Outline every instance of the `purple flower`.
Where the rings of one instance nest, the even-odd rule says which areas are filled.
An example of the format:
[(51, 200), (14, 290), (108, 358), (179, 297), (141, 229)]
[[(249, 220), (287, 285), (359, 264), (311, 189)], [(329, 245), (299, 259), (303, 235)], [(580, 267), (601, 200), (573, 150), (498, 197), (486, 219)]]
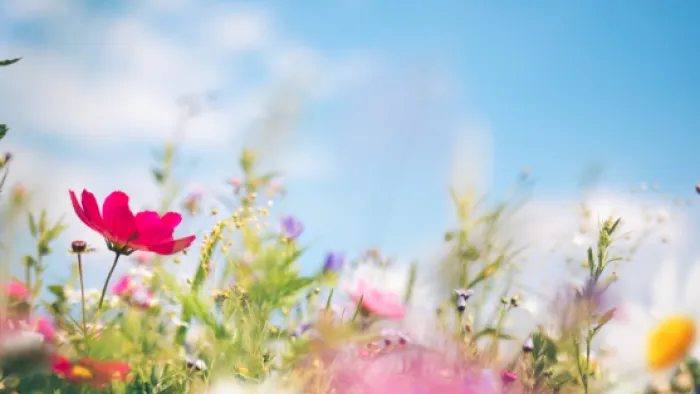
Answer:
[(297, 338), (301, 337), (301, 336), (312, 328), (312, 325), (307, 323), (302, 323), (304, 324), (299, 325), (299, 327), (291, 333), (291, 337)]
[(281, 233), (283, 237), (289, 240), (294, 240), (300, 236), (304, 229), (303, 224), (296, 218), (292, 216), (286, 216), (281, 218), (280, 225), (281, 229)]
[(324, 272), (333, 271), (340, 271), (344, 264), (345, 255), (341, 253), (329, 252), (326, 258), (323, 269)]

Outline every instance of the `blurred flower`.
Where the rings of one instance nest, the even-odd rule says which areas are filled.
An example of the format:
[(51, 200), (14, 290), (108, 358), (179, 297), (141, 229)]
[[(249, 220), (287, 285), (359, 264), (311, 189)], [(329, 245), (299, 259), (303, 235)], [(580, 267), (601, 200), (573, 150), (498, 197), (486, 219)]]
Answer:
[(147, 288), (142, 285), (135, 282), (127, 275), (123, 275), (120, 279), (112, 288), (112, 292), (125, 300), (129, 304), (141, 308), (149, 308), (153, 306), (156, 301), (152, 292)]
[(30, 296), (30, 292), (24, 284), (18, 281), (13, 279), (5, 286), (5, 294), (12, 299), (16, 301), (27, 301)]
[(34, 331), (42, 336), (46, 342), (51, 342), (55, 339), (56, 335), (53, 323), (51, 323), (48, 319), (41, 317), (32, 320), (30, 324)]
[(191, 192), (186, 198), (183, 204), (185, 209), (192, 215), (196, 215), (199, 209), (200, 204), (202, 197), (202, 193), (198, 192)]
[(505, 385), (507, 385), (517, 380), (517, 374), (515, 371), (507, 370), (503, 370), (500, 375), (502, 380)]
[(686, 358), (695, 343), (697, 328), (694, 321), (690, 318), (682, 316), (672, 316), (661, 321), (654, 330), (650, 333), (647, 348), (647, 362), (651, 370), (655, 371), (667, 369), (677, 365)]
[[(439, 349), (434, 349), (409, 343), (403, 346), (382, 348), (369, 353), (364, 348), (347, 347), (335, 354), (325, 357), (320, 374), (329, 377), (330, 385), (328, 392), (343, 394), (357, 393), (370, 394), (388, 393), (397, 394), (432, 393), (477, 394), (499, 394), (499, 385), (493, 379), (490, 371), (481, 369), (476, 363), (470, 364), (458, 358), (444, 355)], [(516, 390), (508, 393), (519, 393), (516, 387), (512, 387)]]
[(150, 264), (152, 261), (152, 256), (150, 253), (143, 251), (138, 251), (134, 254), (134, 258), (137, 264), (143, 264), (141, 265)]
[(336, 272), (341, 270), (344, 264), (345, 257), (344, 254), (330, 251), (328, 254), (325, 261), (323, 269), (324, 272), (332, 271)]
[(603, 336), (603, 349), (608, 356), (601, 358), (601, 366), (607, 370), (613, 370), (622, 375), (635, 374), (634, 378), (620, 380), (616, 390), (611, 392), (623, 394), (643, 390), (651, 377), (643, 375), (645, 371), (662, 371), (673, 367), (686, 356), (700, 357), (700, 347), (694, 342), (697, 322), (700, 318), (700, 310), (696, 301), (700, 298), (700, 289), (697, 285), (700, 281), (700, 262), (695, 263), (682, 274), (686, 282), (685, 288), (678, 283), (678, 271), (677, 262), (667, 261), (659, 265), (659, 270), (654, 276), (650, 294), (652, 302), (651, 309), (640, 303), (627, 302), (618, 307), (624, 315), (624, 319), (612, 319), (601, 332)]
[(87, 323), (86, 326), (87, 330), (89, 333), (93, 333), (96, 338), (99, 337), (106, 326), (105, 324), (101, 322), (97, 322), (96, 324), (91, 323)]
[(144, 266), (137, 266), (129, 271), (129, 274), (134, 277), (141, 277), (144, 279), (150, 279), (154, 276), (153, 270), (148, 267)]
[(59, 355), (55, 355), (52, 364), (53, 373), (68, 382), (86, 384), (98, 389), (106, 388), (112, 381), (126, 381), (130, 368), (128, 364), (120, 361), (104, 361), (88, 358), (82, 358), (73, 363), (69, 359)]
[(131, 291), (134, 285), (133, 285), (131, 280), (129, 276), (125, 275), (120, 278), (118, 282), (113, 285), (112, 290), (113, 293), (120, 296), (128, 295)]
[(362, 298), (362, 303), (361, 307), (368, 313), (381, 317), (385, 317), (395, 319), (399, 319), (403, 318), (407, 310), (407, 308), (401, 301), (398, 295), (369, 287), (364, 280), (358, 280), (353, 288), (345, 287), (351, 298), (357, 305)]
[(290, 240), (294, 240), (300, 236), (304, 229), (303, 224), (296, 218), (292, 216), (286, 216), (280, 219), (281, 234), (284, 238)]
[(32, 319), (13, 317), (4, 317), (0, 322), (0, 359), (3, 372), (9, 374), (33, 371), (48, 366), (52, 350), (51, 344), (57, 339), (53, 326), (47, 319), (41, 317)]
[(136, 250), (148, 251), (163, 255), (170, 255), (188, 248), (195, 239), (194, 235), (178, 239), (173, 238), (174, 229), (183, 221), (181, 215), (170, 211), (161, 217), (157, 212), (149, 211), (138, 212), (135, 216), (128, 206), (129, 198), (125, 193), (118, 191), (112, 193), (105, 199), (101, 215), (95, 196), (86, 190), (82, 191), (82, 207), (75, 194), (71, 189), (70, 195), (75, 212), (83, 223), (104, 237), (110, 250), (124, 254), (129, 254)]

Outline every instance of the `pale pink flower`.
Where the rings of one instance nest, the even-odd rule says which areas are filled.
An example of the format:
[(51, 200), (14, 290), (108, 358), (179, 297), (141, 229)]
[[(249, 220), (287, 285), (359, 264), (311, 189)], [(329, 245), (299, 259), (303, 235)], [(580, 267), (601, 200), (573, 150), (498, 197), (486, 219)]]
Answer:
[(11, 280), (5, 287), (5, 292), (7, 296), (16, 300), (23, 301), (27, 301), (30, 296), (30, 292), (24, 284), (16, 280)]
[(346, 290), (356, 305), (362, 298), (362, 308), (374, 315), (398, 320), (404, 317), (407, 308), (402, 302), (400, 298), (397, 294), (383, 291), (375, 288), (369, 287), (364, 280), (359, 279), (356, 283), (354, 288), (345, 286)]
[(134, 254), (134, 258), (137, 264), (147, 264), (151, 263), (152, 258), (152, 254), (149, 253), (144, 251), (138, 251)]
[(332, 356), (332, 360), (328, 360), (329, 370), (324, 372), (331, 378), (331, 390), (338, 394), (347, 394), (359, 392), (366, 394), (382, 394), (386, 393), (399, 394), (432, 393), (469, 394), (498, 394), (500, 385), (493, 378), (491, 372), (474, 363), (468, 363), (455, 357), (450, 357), (438, 351), (418, 345), (407, 344), (403, 346), (391, 346), (369, 351), (365, 348), (349, 347)]

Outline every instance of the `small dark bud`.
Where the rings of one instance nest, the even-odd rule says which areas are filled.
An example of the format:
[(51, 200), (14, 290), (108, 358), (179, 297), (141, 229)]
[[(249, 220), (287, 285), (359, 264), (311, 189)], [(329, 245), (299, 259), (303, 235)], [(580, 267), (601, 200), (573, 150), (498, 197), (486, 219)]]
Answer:
[(520, 301), (518, 296), (515, 296), (510, 299), (510, 303), (512, 307), (518, 307), (520, 305)]
[(78, 240), (71, 242), (71, 247), (73, 252), (76, 253), (84, 253), (87, 249), (87, 245), (85, 241)]
[(696, 191), (699, 195), (700, 193), (700, 184), (697, 184), (695, 188)]
[(534, 344), (532, 338), (528, 338), (524, 343), (522, 348), (523, 352), (528, 353), (532, 352), (534, 349)]

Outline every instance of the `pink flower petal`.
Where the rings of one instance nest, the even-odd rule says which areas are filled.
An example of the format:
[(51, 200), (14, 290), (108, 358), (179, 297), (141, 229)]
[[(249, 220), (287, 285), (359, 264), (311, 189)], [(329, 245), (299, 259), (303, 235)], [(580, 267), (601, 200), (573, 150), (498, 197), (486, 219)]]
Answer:
[(98, 206), (95, 196), (91, 193), (84, 189), (81, 196), (82, 200), (82, 206), (86, 217), (88, 221), (93, 226), (89, 226), (99, 233), (103, 228), (103, 219)]

